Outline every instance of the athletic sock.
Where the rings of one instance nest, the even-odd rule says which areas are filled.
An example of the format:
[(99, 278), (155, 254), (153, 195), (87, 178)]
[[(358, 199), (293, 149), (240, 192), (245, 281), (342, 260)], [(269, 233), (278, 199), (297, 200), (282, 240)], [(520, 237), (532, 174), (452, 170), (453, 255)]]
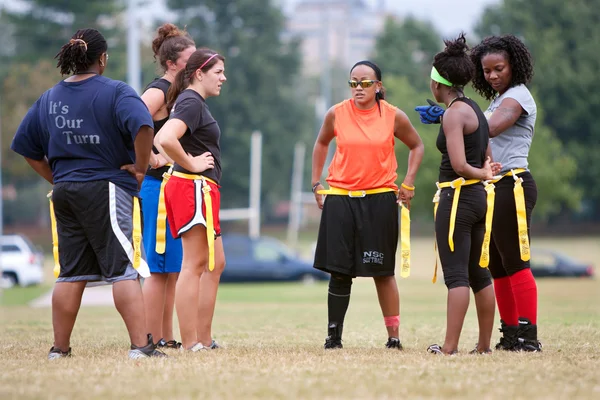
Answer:
[(530, 268), (527, 268), (516, 273), (510, 277), (511, 286), (519, 316), (528, 319), (533, 325), (537, 325), (537, 303), (538, 299), (537, 292), (537, 286)]
[(513, 292), (512, 282), (509, 276), (500, 278), (494, 279), (494, 289), (499, 312), (501, 318), (507, 326), (518, 326), (518, 320), (519, 314)]

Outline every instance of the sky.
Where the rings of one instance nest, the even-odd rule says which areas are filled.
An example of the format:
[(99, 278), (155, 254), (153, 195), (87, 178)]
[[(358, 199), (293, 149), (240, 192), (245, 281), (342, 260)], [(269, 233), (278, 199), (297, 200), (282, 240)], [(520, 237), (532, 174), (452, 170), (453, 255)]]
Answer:
[[(403, 16), (411, 14), (419, 19), (430, 20), (441, 34), (446, 35), (453, 35), (458, 33), (462, 30), (468, 33), (472, 32), (473, 28), (486, 6), (497, 4), (501, 0), (384, 0), (387, 9)], [(292, 11), (294, 7), (300, 0), (280, 0), (283, 4), (287, 12)], [(364, 0), (369, 4), (374, 7), (380, 0)]]
[[(441, 34), (448, 36), (457, 34), (462, 30), (468, 33), (472, 32), (473, 28), (486, 6), (497, 4), (501, 0), (384, 0), (387, 9), (401, 16), (405, 16), (411, 14), (419, 19), (430, 20)], [(154, 3), (152, 7), (144, 7), (143, 9), (151, 14), (164, 16), (165, 10), (165, 0), (149, 0), (151, 4)], [(283, 4), (285, 11), (289, 13), (293, 11), (295, 5), (302, 0), (272, 0)], [(20, 2), (16, 0), (0, 0), (0, 6), (5, 6), (10, 3), (13, 9)], [(374, 7), (382, 0), (363, 0)]]

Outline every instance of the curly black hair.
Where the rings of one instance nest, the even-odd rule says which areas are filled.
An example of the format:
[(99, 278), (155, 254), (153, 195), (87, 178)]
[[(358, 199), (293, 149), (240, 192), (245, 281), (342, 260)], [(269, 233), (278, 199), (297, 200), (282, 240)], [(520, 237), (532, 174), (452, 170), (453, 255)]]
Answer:
[(531, 80), (533, 76), (533, 59), (530, 52), (522, 41), (514, 35), (508, 34), (509, 35), (487, 37), (479, 44), (471, 49), (471, 59), (475, 66), (475, 73), (472, 84), (475, 90), (487, 100), (491, 100), (496, 96), (496, 92), (485, 79), (481, 61), (484, 56), (490, 54), (502, 53), (506, 55), (512, 71), (512, 80), (509, 87), (513, 87), (522, 84), (528, 84)]
[(461, 88), (468, 84), (473, 78), (475, 67), (467, 52), (469, 48), (466, 42), (465, 34), (461, 33), (456, 40), (444, 40), (445, 49), (434, 56), (433, 65), (440, 75), (452, 83), (454, 87)]

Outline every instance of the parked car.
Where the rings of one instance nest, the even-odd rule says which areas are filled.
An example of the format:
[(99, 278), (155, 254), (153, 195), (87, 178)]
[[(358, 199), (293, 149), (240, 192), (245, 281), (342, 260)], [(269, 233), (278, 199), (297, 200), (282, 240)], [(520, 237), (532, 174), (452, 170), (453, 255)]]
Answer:
[(592, 265), (582, 263), (556, 251), (532, 248), (531, 266), (532, 272), (535, 277), (594, 277), (594, 269)]
[(226, 261), (226, 267), (221, 277), (221, 282), (258, 282), (281, 281), (300, 281), (310, 283), (319, 280), (329, 280), (329, 274), (313, 268), (311, 263), (300, 258), (298, 254), (279, 240), (269, 237), (262, 237), (255, 239), (243, 235), (233, 234), (227, 234), (222, 237)]
[(0, 284), (3, 288), (9, 288), (18, 285), (22, 287), (39, 284), (43, 281), (43, 266), (44, 258), (42, 253), (30, 242), (28, 238), (22, 235), (5, 235), (0, 238), (1, 249), (0, 258), (0, 266), (2, 270), (2, 277)]

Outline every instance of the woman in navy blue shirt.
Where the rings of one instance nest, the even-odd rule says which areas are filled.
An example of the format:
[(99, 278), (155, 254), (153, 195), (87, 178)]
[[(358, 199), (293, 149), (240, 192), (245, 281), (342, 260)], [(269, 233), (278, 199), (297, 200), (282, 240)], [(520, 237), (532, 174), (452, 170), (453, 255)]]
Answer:
[(35, 171), (53, 185), (51, 204), (56, 221), (56, 231), (52, 233), (55, 250), (55, 272), (57, 280), (53, 293), (52, 304), (54, 343), (48, 355), (49, 360), (71, 356), (70, 338), (87, 282), (102, 281), (112, 283), (115, 304), (127, 327), (131, 342), (129, 357), (133, 359), (165, 355), (155, 349), (151, 335), (146, 333), (143, 298), (138, 276), (149, 277), (148, 267), (143, 257), (141, 237), (138, 191), (148, 166), (153, 137), (152, 119), (146, 107), (134, 90), (125, 83), (102, 77), (108, 58), (106, 41), (99, 31), (92, 29), (83, 29), (76, 32), (57, 54), (58, 67), (63, 75), (73, 74), (44, 93), (29, 110), (16, 132), (11, 148), (23, 156)]

